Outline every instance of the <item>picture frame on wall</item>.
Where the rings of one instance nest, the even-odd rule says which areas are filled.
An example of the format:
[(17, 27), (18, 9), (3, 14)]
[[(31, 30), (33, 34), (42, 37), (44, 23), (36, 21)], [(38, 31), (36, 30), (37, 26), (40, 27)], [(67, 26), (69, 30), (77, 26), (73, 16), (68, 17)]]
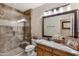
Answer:
[(62, 29), (70, 29), (70, 21), (63, 21), (62, 24)]

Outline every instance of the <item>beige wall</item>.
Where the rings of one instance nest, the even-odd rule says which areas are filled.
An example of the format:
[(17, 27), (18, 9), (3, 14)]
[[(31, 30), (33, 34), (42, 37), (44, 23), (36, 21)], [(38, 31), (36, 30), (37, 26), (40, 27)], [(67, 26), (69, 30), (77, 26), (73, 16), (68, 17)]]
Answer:
[[(49, 4), (45, 4), (39, 7), (34, 9), (33, 11), (32, 9), (32, 19), (31, 23), (32, 29), (31, 31), (32, 35), (36, 33), (37, 33), (37, 36), (42, 36), (42, 20), (41, 22), (42, 18), (41, 20), (43, 12), (46, 10), (48, 10), (59, 6), (64, 5), (64, 3), (62, 4), (63, 3), (59, 4), (53, 3), (55, 4), (51, 3)], [(74, 9), (75, 9), (79, 8), (79, 4), (71, 4), (71, 8)]]

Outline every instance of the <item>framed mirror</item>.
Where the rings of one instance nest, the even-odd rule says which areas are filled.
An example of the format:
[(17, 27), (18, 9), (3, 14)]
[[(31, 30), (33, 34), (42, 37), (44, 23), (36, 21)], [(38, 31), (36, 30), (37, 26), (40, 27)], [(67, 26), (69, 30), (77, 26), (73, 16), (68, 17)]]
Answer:
[(75, 37), (73, 38), (78, 38), (78, 28), (77, 24), (78, 18), (78, 9), (74, 10), (73, 10), (65, 12), (52, 15), (43, 17), (42, 22), (42, 36), (45, 37), (52, 37), (53, 35), (60, 34), (66, 36)]

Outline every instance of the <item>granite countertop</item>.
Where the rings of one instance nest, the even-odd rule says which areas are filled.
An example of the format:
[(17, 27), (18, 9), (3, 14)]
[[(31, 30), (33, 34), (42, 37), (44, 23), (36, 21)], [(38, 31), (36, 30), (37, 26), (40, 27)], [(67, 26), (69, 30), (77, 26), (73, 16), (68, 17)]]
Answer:
[(68, 47), (68, 46), (54, 42), (55, 41), (50, 41), (43, 39), (39, 39), (35, 40), (35, 43), (41, 44), (49, 47), (61, 50), (67, 52), (71, 53), (75, 55), (79, 55), (79, 51), (73, 49)]

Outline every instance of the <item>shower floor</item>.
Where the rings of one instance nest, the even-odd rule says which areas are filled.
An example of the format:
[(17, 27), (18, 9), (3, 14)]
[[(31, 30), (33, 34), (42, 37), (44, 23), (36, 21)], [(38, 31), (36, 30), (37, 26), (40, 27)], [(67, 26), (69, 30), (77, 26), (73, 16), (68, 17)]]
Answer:
[(19, 47), (16, 48), (10, 51), (8, 51), (4, 53), (0, 53), (0, 56), (18, 56), (24, 53), (24, 49), (23, 49)]
[[(4, 53), (0, 53), (0, 56), (27, 56), (27, 53), (24, 51), (25, 50), (19, 47), (16, 48), (10, 51), (8, 51)], [(31, 56), (36, 56), (36, 52), (32, 55), (28, 55)]]

